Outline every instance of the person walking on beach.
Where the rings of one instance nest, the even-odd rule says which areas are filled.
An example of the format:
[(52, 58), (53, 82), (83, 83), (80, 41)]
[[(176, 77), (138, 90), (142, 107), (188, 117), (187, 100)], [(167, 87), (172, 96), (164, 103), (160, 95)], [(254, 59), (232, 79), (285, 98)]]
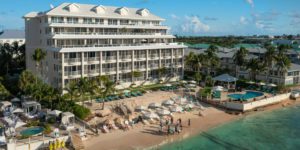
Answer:
[(188, 119), (188, 125), (190, 128), (191, 124), (191, 119)]
[(175, 118), (171, 117), (171, 124), (173, 124), (174, 119)]

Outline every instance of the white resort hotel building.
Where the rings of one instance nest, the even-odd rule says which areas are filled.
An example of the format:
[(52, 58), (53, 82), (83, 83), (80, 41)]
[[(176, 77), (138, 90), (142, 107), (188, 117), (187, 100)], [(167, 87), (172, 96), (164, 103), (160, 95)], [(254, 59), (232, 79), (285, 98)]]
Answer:
[[(131, 85), (132, 83), (141, 84), (157, 82), (159, 77), (159, 70), (165, 70), (164, 80), (177, 80), (183, 77), (184, 60), (183, 59), (185, 46), (181, 44), (175, 43), (173, 41), (175, 37), (167, 32), (169, 28), (161, 24), (164, 19), (154, 15), (146, 9), (141, 9), (121, 7), (117, 7), (71, 3), (64, 3), (45, 12), (31, 12), (24, 16), (25, 22), (26, 52), (26, 68), (39, 76), (46, 82), (57, 88), (63, 88), (72, 80), (77, 80), (83, 77), (93, 78), (102, 75), (106, 75), (120, 86), (125, 87)], [(46, 58), (41, 62), (40, 69), (36, 69), (36, 63), (32, 58), (35, 49), (40, 48), (47, 52)], [(138, 71), (141, 76), (135, 78), (133, 74)]]

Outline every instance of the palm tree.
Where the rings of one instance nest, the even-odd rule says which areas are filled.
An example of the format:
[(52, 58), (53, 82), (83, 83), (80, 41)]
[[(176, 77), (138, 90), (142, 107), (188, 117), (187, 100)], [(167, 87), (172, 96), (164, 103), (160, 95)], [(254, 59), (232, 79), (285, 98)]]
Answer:
[(289, 58), (284, 54), (280, 54), (280, 53), (276, 56), (275, 61), (276, 59), (276, 63), (275, 65), (277, 66), (280, 76), (280, 77), (284, 77), (284, 75), (290, 67), (291, 66), (291, 62)]
[(21, 91), (26, 95), (30, 94), (30, 87), (31, 85), (36, 83), (37, 81), (37, 77), (36, 77), (29, 71), (26, 70), (22, 72), (19, 78), (18, 82), (18, 86)]
[(233, 60), (236, 66), (236, 78), (238, 75), (238, 67), (241, 67), (246, 65), (246, 57), (248, 54), (248, 50), (244, 47), (239, 47), (241, 48), (237, 51), (236, 52), (233, 56)]
[(143, 75), (142, 72), (141, 72), (137, 70), (138, 71), (132, 71), (131, 74), (133, 78), (134, 83), (135, 82), (137, 78), (141, 77)]
[[(44, 60), (46, 56), (46, 52), (39, 48), (38, 48), (36, 49), (35, 50), (33, 56), (32, 54), (32, 58), (36, 63), (36, 69), (38, 73), (39, 71), (37, 70), (39, 70), (42, 63), (41, 64), (42, 60)], [(42, 76), (42, 68), (40, 71), (40, 75)]]
[(81, 97), (82, 105), (83, 105), (84, 98), (83, 100), (83, 98), (86, 93), (89, 92), (89, 82), (87, 78), (80, 78), (78, 82), (77, 81), (77, 86), (79, 93)]
[(206, 61), (206, 57), (205, 55), (201, 53), (202, 54), (197, 54), (197, 55), (192, 52), (191, 51), (187, 57), (186, 55), (185, 62), (186, 66), (190, 66), (191, 68), (192, 69), (198, 71), (196, 72), (200, 72), (202, 67), (204, 66)]
[(167, 71), (167, 68), (166, 67), (162, 67), (158, 69), (158, 74), (160, 83), (162, 81), (162, 77), (166, 75)]
[(266, 77), (266, 81), (269, 82), (269, 76), (271, 68), (272, 68), (275, 61), (276, 55), (277, 55), (275, 49), (276, 48), (270, 45), (268, 45), (264, 48), (266, 48), (266, 51), (263, 58), (264, 58), (263, 60), (265, 65), (267, 69)]
[(256, 58), (252, 58), (247, 64), (246, 68), (249, 70), (250, 70), (251, 74), (252, 81), (253, 80), (257, 81), (256, 80), (256, 76), (258, 73), (259, 72), (264, 70), (265, 68), (265, 64), (260, 62), (260, 60)]
[(74, 95), (75, 97), (78, 93), (78, 89), (77, 84), (75, 81), (71, 81), (71, 83), (70, 81), (64, 89), (66, 91), (67, 91), (70, 96), (70, 100), (73, 101)]
[(99, 95), (101, 95), (102, 101), (102, 109), (104, 109), (104, 107), (105, 103), (104, 98), (110, 95), (115, 93), (116, 90), (115, 85), (116, 87), (116, 83), (110, 80), (108, 76), (99, 76), (97, 80), (97, 82), (100, 86), (101, 87), (97, 89), (99, 90), (97, 90)]
[(8, 43), (4, 43), (6, 44), (0, 45), (0, 55), (1, 53), (0, 62), (0, 66), (4, 67), (3, 68), (3, 72), (1, 68), (1, 73), (4, 74), (8, 74), (13, 62), (13, 52), (11, 47)]
[(205, 52), (206, 57), (207, 61), (206, 60), (207, 64), (206, 64), (208, 68), (208, 75), (210, 75), (212, 68), (218, 66), (219, 64), (219, 59), (216, 53), (217, 53), (218, 49), (218, 47), (214, 45), (210, 45), (208, 49)]

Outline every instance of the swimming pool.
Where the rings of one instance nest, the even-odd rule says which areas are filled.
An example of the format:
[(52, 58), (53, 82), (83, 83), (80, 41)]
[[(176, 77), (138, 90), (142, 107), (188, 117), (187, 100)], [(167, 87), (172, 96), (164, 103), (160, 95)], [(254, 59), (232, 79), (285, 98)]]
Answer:
[(229, 94), (228, 97), (234, 100), (245, 100), (243, 101), (257, 97), (263, 96), (265, 94), (261, 92), (251, 91), (246, 91), (246, 93), (244, 94)]
[(39, 134), (43, 132), (44, 130), (44, 128), (42, 127), (32, 127), (21, 131), (20, 134), (24, 136), (31, 136)]

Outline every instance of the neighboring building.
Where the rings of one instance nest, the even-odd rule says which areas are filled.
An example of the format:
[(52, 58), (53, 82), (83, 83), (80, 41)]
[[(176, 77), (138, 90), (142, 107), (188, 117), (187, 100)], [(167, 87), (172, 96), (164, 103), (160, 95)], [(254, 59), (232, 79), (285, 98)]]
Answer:
[(23, 30), (2, 30), (4, 31), (0, 32), (0, 44), (2, 44), (6, 43), (11, 44), (15, 42), (18, 42), (20, 46), (21, 45), (25, 44), (25, 34)]
[[(281, 84), (287, 85), (298, 84), (300, 83), (300, 64), (299, 55), (297, 51), (292, 50), (288, 50), (287, 55), (292, 61), (291, 67), (290, 67), (284, 75), (283, 73), (278, 71), (278, 68), (274, 67), (270, 69), (270, 74), (267, 78), (267, 70), (259, 73), (256, 77), (257, 80), (261, 80), (269, 83), (273, 83), (278, 85)], [(236, 66), (233, 61), (233, 58), (234, 54), (238, 49), (238, 47), (236, 47), (231, 49), (225, 48), (219, 48), (219, 52), (218, 50), (217, 55), (219, 57), (220, 61), (220, 68), (228, 70), (231, 75), (235, 75), (236, 71)], [(249, 53), (246, 59), (249, 60), (252, 58), (261, 58), (266, 51), (266, 49), (258, 47), (249, 47), (247, 48), (249, 52)], [(240, 78), (250, 79), (251, 75), (249, 71), (244, 68), (239, 68), (238, 66), (237, 70), (239, 79)], [(189, 55), (189, 52), (200, 53), (204, 53), (206, 49), (197, 49), (199, 50), (191, 49), (187, 49), (185, 55)], [(218, 70), (214, 69), (209, 73), (213, 76), (216, 76)], [(206, 68), (202, 68), (202, 73), (206, 74), (208, 73)], [(186, 65), (185, 69), (191, 71), (192, 69), (187, 66)]]
[[(154, 15), (146, 9), (141, 9), (121, 7), (114, 7), (69, 3), (64, 3), (48, 11), (39, 13), (35, 12), (31, 12), (24, 16), (25, 20), (26, 34), (26, 64), (27, 69), (37, 74), (41, 74), (42, 79), (46, 82), (58, 88), (63, 88), (72, 80), (77, 80), (82, 77), (94, 78), (100, 75), (108, 75), (110, 79), (119, 83), (119, 88), (124, 88), (134, 83), (139, 84), (152, 83), (158, 81), (159, 75), (159, 68), (167, 68), (167, 74), (164, 79), (167, 80), (176, 80), (183, 77), (183, 68), (184, 62), (183, 57), (186, 46), (172, 42), (175, 36), (167, 34), (168, 27), (161, 24), (164, 19)], [(47, 55), (41, 66), (42, 70), (36, 70), (35, 63), (31, 57), (36, 48), (41, 48), (47, 51)], [(134, 71), (140, 71), (142, 76), (136, 79), (132, 76)]]

